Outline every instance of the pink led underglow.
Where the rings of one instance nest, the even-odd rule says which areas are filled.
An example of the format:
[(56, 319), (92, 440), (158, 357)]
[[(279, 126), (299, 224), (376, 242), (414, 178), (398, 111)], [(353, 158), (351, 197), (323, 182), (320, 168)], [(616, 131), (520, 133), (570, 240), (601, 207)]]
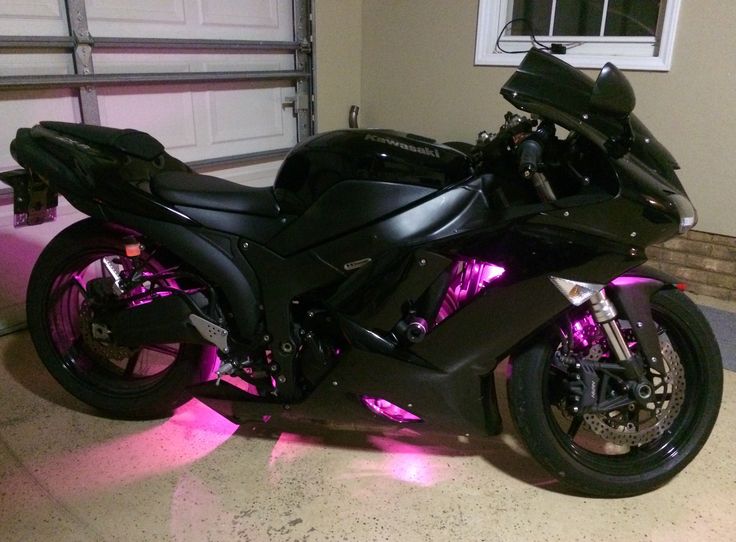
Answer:
[(361, 400), (366, 407), (374, 413), (395, 422), (399, 423), (420, 422), (422, 419), (410, 412), (403, 409), (384, 399), (362, 395)]
[(456, 263), (455, 273), (452, 278), (436, 319), (435, 324), (438, 324), (471, 300), (485, 289), (489, 283), (503, 275), (506, 269), (492, 263), (473, 259)]

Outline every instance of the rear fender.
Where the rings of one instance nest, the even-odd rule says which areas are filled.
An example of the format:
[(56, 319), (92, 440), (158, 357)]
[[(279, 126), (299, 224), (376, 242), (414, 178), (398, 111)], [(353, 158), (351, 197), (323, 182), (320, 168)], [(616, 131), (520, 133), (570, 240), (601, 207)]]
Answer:
[(253, 270), (237, 249), (237, 237), (221, 234), (201, 228), (190, 228), (182, 225), (159, 221), (123, 212), (116, 209), (108, 208), (105, 213), (112, 221), (123, 224), (164, 245), (166, 249), (197, 270), (212, 284), (221, 288), (226, 298), (240, 337), (244, 340), (250, 340), (256, 332), (260, 318), (259, 309), (259, 283)]

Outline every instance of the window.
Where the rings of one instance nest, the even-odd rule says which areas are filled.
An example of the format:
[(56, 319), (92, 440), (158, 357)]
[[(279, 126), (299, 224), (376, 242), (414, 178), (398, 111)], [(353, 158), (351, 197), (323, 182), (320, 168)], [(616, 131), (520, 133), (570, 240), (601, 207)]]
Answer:
[(565, 52), (559, 56), (574, 66), (584, 68), (599, 68), (610, 61), (623, 69), (666, 71), (670, 69), (680, 0), (480, 0), (476, 47), (476, 64), (517, 66), (526, 51), (532, 46), (532, 33), (537, 41), (536, 47), (565, 47)]

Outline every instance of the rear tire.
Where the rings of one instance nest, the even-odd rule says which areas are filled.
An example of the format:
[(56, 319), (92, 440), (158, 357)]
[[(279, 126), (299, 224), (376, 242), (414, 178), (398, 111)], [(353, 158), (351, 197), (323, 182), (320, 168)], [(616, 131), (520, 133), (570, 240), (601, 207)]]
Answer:
[[(131, 233), (123, 228), (91, 219), (87, 219), (71, 226), (56, 236), (40, 255), (30, 277), (27, 301), (27, 317), (30, 334), (39, 356), (53, 377), (73, 396), (113, 417), (136, 419), (165, 417), (191, 397), (186, 388), (198, 382), (207, 369), (202, 367), (203, 356), (209, 349), (200, 345), (184, 344), (144, 345), (135, 349), (116, 347), (96, 341), (89, 332), (90, 320), (82, 286), (89, 280), (105, 273), (100, 260), (105, 256), (125, 259), (122, 238)], [(153, 272), (163, 270), (164, 266), (155, 255), (148, 260), (146, 267)]]
[[(508, 384), (510, 409), (514, 423), (531, 453), (551, 474), (576, 491), (590, 495), (609, 497), (622, 497), (640, 494), (654, 489), (671, 479), (693, 459), (705, 443), (716, 420), (721, 400), (723, 372), (718, 345), (709, 324), (697, 307), (683, 294), (676, 290), (661, 290), (651, 298), (653, 318), (674, 350), (679, 370), (685, 375), (679, 399), (675, 400), (675, 391), (668, 392), (669, 404), (678, 409), (662, 434), (645, 442), (628, 446), (617, 444), (613, 446), (600, 435), (601, 426), (596, 433), (587, 422), (572, 431), (573, 423), (553, 398), (561, 396), (560, 386), (550, 362), (561, 342), (559, 331), (550, 332), (513, 361), (512, 376)], [(589, 444), (597, 439), (603, 442), (595, 447)], [(637, 420), (636, 431), (641, 431)]]

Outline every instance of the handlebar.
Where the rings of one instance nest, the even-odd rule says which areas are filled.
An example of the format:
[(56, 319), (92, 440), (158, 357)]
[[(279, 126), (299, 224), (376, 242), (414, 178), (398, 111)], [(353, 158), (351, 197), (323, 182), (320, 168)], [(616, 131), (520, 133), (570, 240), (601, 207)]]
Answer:
[(536, 130), (517, 145), (517, 154), (519, 158), (518, 169), (521, 176), (526, 179), (531, 180), (538, 195), (543, 202), (550, 202), (556, 200), (556, 197), (549, 182), (544, 173), (540, 171), (540, 166), (542, 162), (545, 146), (555, 135), (555, 124), (548, 121), (543, 121)]
[(549, 121), (542, 121), (534, 131), (537, 122), (508, 112), (505, 116), (505, 123), (494, 137), (490, 137), (486, 132), (480, 132), (473, 154), (479, 164), (492, 164), (498, 160), (507, 158), (509, 151), (515, 148), (516, 157), (518, 161), (518, 172), (524, 179), (532, 181), (533, 185), (538, 196), (543, 202), (549, 203), (557, 199), (548, 180), (542, 171), (545, 147), (555, 136), (556, 129), (554, 123)]
[(541, 143), (532, 137), (528, 137), (518, 145), (517, 152), (519, 155), (519, 172), (524, 178), (528, 179), (532, 177), (538, 170), (541, 162), (544, 149)]

